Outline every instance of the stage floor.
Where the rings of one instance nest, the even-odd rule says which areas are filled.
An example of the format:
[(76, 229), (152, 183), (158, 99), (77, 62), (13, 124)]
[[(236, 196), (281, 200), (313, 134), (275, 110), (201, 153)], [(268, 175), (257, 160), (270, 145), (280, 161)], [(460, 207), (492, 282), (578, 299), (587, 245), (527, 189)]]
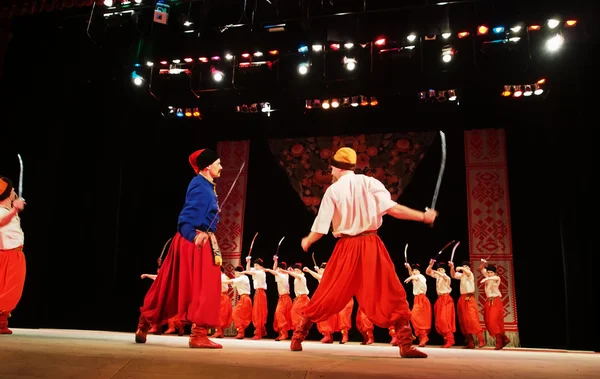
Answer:
[(344, 344), (322, 344), (318, 342), (304, 342), (304, 352), (289, 352), (289, 341), (220, 339), (224, 347), (220, 350), (191, 349), (187, 347), (188, 337), (149, 335), (147, 344), (134, 344), (134, 334), (97, 331), (13, 329), (14, 335), (0, 337), (0, 378), (112, 378), (116, 379), (133, 378), (216, 378), (321, 379), (342, 378), (346, 379), (361, 378), (436, 378), (489, 379), (522, 378), (531, 379), (598, 378), (600, 374), (600, 354), (549, 350), (506, 349), (497, 352), (490, 348), (467, 350), (460, 348), (443, 349), (434, 346), (423, 349), (429, 355), (429, 359), (401, 359), (398, 354), (398, 348), (383, 344), (364, 346), (354, 343)]

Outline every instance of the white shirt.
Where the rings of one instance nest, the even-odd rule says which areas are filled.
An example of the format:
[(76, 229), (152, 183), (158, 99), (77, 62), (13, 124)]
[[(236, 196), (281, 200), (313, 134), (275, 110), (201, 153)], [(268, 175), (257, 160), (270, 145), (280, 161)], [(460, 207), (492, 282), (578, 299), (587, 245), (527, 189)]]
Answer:
[(413, 290), (413, 295), (415, 295), (426, 294), (427, 290), (427, 288), (426, 279), (424, 275), (418, 273), (417, 278), (412, 280)]
[(228, 277), (226, 274), (222, 273), (221, 274), (222, 287), (221, 292), (223, 293), (228, 291), (229, 287), (230, 286), (226, 283), (223, 282), (230, 279)]
[[(6, 226), (0, 227), (0, 250), (6, 250), (13, 249), (24, 245), (24, 234), (21, 228), (20, 223), (20, 218), (17, 213), (16, 215), (12, 217), (12, 218)], [(4, 217), (13, 211), (3, 207), (0, 207), (0, 218)]]
[(444, 274), (440, 274), (439, 272), (435, 271), (433, 271), (434, 275), (436, 279), (436, 291), (438, 295), (448, 294), (451, 293), (451, 282), (450, 277)]
[(253, 272), (256, 274), (252, 275), (254, 289), (261, 289), (261, 288), (265, 290), (267, 289), (266, 277), (266, 273), (263, 271), (252, 268), (249, 270)]
[(349, 235), (357, 235), (365, 231), (376, 230), (382, 225), (382, 216), (397, 203), (392, 200), (389, 192), (379, 180), (360, 174), (349, 173), (343, 175), (327, 189), (322, 199), (318, 214), (310, 231), (327, 235), (331, 224), (333, 225), (333, 235), (339, 238), (342, 234)]
[(474, 276), (472, 273), (468, 276), (461, 272), (456, 272), (455, 274), (455, 278), (460, 280), (460, 293), (463, 294), (474, 294), (475, 290)]
[(277, 287), (279, 295), (283, 295), (291, 293), (290, 292), (289, 275), (284, 273), (277, 273), (275, 276), (275, 280), (277, 284)]
[(306, 277), (302, 275), (301, 279), (294, 278), (294, 288), (295, 296), (297, 297), (303, 295), (308, 295), (309, 291), (307, 287), (307, 284)]
[(251, 290), (249, 278), (245, 275), (241, 275), (243, 276), (239, 276), (232, 279), (232, 287), (236, 290), (239, 295), (250, 295)]
[[(486, 297), (489, 298), (496, 297), (500, 297), (502, 296), (499, 288), (500, 284), (500, 280), (488, 280), (484, 283), (485, 285), (485, 289)], [(483, 269), (481, 271), (483, 275), (487, 278), (487, 270)]]

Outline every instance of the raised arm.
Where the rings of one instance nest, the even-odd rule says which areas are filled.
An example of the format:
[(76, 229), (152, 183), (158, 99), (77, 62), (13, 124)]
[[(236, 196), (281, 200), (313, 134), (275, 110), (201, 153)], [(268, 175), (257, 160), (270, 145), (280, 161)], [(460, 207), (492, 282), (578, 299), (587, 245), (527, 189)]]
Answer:
[(432, 277), (437, 278), (436, 276), (437, 272), (433, 271), (432, 267), (435, 262), (435, 260), (431, 259), (428, 266), (426, 270), (426, 274)]
[(456, 271), (454, 265), (455, 264), (451, 261), (449, 261), (448, 264), (450, 268), (450, 274), (451, 278), (455, 279), (459, 279), (456, 276)]
[(302, 275), (295, 273), (292, 268), (289, 268), (288, 270), (288, 274), (294, 278), (297, 279), (301, 279), (302, 277)]
[(479, 266), (479, 272), (480, 270), (483, 275), (486, 275), (487, 271), (486, 269), (487, 265), (487, 261), (483, 259), (481, 259), (481, 262)]
[(272, 270), (276, 270), (278, 266), (278, 256), (276, 255), (273, 256), (273, 261), (274, 261)]
[(277, 271), (269, 269), (266, 269), (265, 267), (264, 271), (269, 273), (275, 276), (279, 275), (278, 274)]
[(157, 275), (151, 274), (142, 274), (141, 277), (141, 279), (148, 278), (154, 280), (156, 279)]
[(319, 281), (322, 279), (322, 275), (318, 274), (317, 272), (313, 271), (306, 267), (305, 268), (304, 266), (303, 271), (308, 273), (312, 276)]
[(461, 267), (462, 274), (468, 277), (471, 277), (469, 276), (473, 275), (471, 270), (470, 269), (465, 267)]
[(251, 256), (247, 256), (249, 257), (246, 257), (246, 271), (250, 271), (251, 269)]
[(411, 267), (409, 263), (407, 261), (404, 265), (407, 269), (409, 276), (412, 276), (413, 274), (412, 268)]

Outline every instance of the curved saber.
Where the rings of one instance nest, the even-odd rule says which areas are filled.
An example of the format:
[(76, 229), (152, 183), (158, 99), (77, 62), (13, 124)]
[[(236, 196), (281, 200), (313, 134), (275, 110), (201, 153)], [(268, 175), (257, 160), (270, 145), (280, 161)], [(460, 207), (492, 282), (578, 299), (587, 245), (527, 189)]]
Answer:
[(452, 244), (456, 242), (457, 241), (453, 240), (452, 241), (445, 245), (438, 253), (433, 259), (436, 260), (442, 253), (442, 252)]
[(258, 235), (258, 232), (256, 232), (252, 240), (249, 251), (247, 256), (251, 256), (251, 254), (255, 240)]
[[(431, 204), (431, 207), (425, 209), (435, 209), (443, 176), (444, 175), (446, 160), (446, 138), (444, 132), (440, 130), (441, 146), (441, 150), (442, 154), (439, 172), (434, 193)], [(434, 226), (433, 222), (430, 227)]]
[(408, 242), (405, 246), (404, 255), (405, 259), (405, 263), (408, 263), (407, 258), (407, 254)]
[(314, 255), (314, 251), (312, 254), (312, 259), (315, 267), (317, 267), (317, 265)]
[(161, 253), (157, 261), (159, 268), (162, 264), (162, 260), (167, 247), (170, 242), (171, 242), (172, 238), (169, 238), (164, 245)]
[(18, 194), (19, 198), (22, 198), (23, 188), (23, 175), (24, 167), (22, 158), (20, 154), (17, 154), (19, 162), (20, 168), (19, 175)]
[(274, 255), (278, 256), (279, 251), (281, 244), (285, 238), (285, 236), (279, 241), (278, 246), (276, 252), (276, 254)]
[(460, 244), (460, 241), (458, 241), (454, 247), (452, 251), (452, 252), (451, 256), (450, 261), (453, 262), (453, 257), (454, 259), (455, 252), (457, 248)]
[(206, 232), (210, 231), (220, 212), (222, 208), (226, 202), (237, 182), (241, 174), (243, 169), (245, 166), (246, 162), (244, 161), (241, 166), (238, 173), (233, 182), (228, 192), (223, 201), (220, 205), (219, 207), (219, 211), (217, 213), (214, 217)]

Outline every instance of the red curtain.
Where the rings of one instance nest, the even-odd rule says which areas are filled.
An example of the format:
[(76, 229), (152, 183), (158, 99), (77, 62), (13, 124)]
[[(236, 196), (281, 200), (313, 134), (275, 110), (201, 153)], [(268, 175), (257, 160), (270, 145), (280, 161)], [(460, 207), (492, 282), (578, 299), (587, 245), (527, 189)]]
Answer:
[(374, 177), (381, 181), (390, 192), (394, 200), (398, 199), (410, 181), (419, 163), (422, 159), (436, 136), (435, 132), (414, 133), (413, 132), (347, 136), (315, 137), (275, 140), (269, 141), (271, 151), (287, 174), (293, 187), (301, 197), (307, 208), (316, 213), (322, 197), (332, 180), (329, 161), (340, 147), (350, 147), (357, 151), (357, 158), (356, 173)]

